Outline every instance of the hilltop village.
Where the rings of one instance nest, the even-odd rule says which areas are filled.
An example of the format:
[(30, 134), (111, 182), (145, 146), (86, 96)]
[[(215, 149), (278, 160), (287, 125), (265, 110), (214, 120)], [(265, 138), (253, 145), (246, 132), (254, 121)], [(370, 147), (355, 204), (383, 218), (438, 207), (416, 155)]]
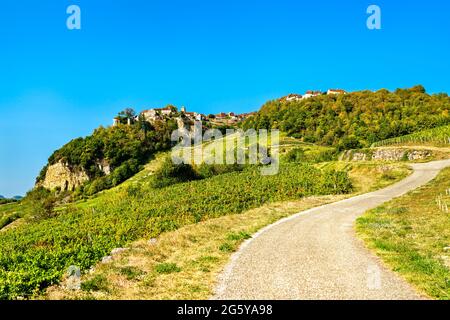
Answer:
[(123, 123), (131, 124), (136, 121), (141, 117), (145, 120), (151, 123), (158, 121), (163, 121), (167, 119), (175, 119), (179, 122), (187, 123), (197, 121), (201, 121), (205, 124), (209, 124), (213, 126), (231, 126), (236, 124), (257, 113), (256, 112), (237, 114), (233, 112), (213, 114), (207, 115), (195, 112), (188, 112), (184, 106), (179, 109), (171, 104), (163, 108), (157, 108), (145, 110), (138, 115), (130, 114), (127, 116), (120, 114), (113, 119), (113, 125), (117, 125)]
[(344, 90), (340, 89), (330, 89), (325, 92), (319, 91), (311, 91), (313, 90), (306, 91), (304, 95), (296, 94), (290, 94), (279, 99), (279, 101), (288, 101), (286, 102), (294, 101), (298, 101), (326, 94), (327, 95), (333, 95), (346, 94), (348, 93)]
[[(128, 115), (123, 112), (113, 119), (113, 125), (124, 124), (131, 124), (139, 120), (140, 117), (149, 122), (162, 121), (166, 119), (176, 119), (180, 126), (182, 124), (192, 123), (195, 121), (201, 121), (205, 124), (221, 127), (226, 126), (231, 126), (235, 125), (249, 117), (256, 114), (256, 112), (237, 114), (233, 112), (213, 114), (206, 115), (201, 113), (187, 111), (186, 107), (182, 106), (179, 111), (177, 107), (170, 105), (163, 108), (156, 108), (144, 110), (137, 116), (132, 109), (126, 109), (129, 110)], [(277, 100), (287, 102), (298, 101), (322, 95), (331, 95), (346, 94), (347, 92), (341, 89), (330, 89), (325, 92), (308, 90), (303, 95), (297, 94), (290, 94)]]

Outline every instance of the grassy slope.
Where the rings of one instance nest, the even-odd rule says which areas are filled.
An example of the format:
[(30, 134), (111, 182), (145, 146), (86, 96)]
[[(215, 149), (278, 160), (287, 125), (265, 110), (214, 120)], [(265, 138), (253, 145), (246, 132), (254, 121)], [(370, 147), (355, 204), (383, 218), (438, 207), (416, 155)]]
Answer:
[(226, 174), (208, 179), (175, 185), (158, 190), (148, 185), (149, 177), (149, 169), (117, 188), (103, 192), (94, 199), (60, 208), (56, 217), (36, 222), (27, 222), (9, 231), (0, 233), (0, 265), (4, 266), (0, 271), (0, 296), (4, 298), (13, 298), (19, 296), (31, 297), (44, 288), (57, 282), (70, 265), (76, 265), (85, 270), (100, 260), (114, 248), (126, 245), (135, 240), (157, 236), (162, 233), (174, 230), (186, 225), (230, 214), (235, 214), (270, 203), (301, 198), (310, 195), (340, 193), (329, 182), (330, 176), (319, 171), (311, 166), (299, 164), (286, 164), (280, 169), (280, 173), (274, 176), (261, 176), (258, 168), (249, 168), (245, 171)]
[[(440, 210), (436, 203), (436, 197), (450, 187), (450, 169), (446, 169), (434, 180), (425, 186), (387, 203), (367, 213), (357, 221), (357, 232), (365, 240), (366, 244), (376, 252), (393, 270), (398, 272), (419, 289), (431, 297), (439, 299), (450, 299), (450, 233), (450, 215)], [(450, 197), (446, 196), (447, 202), (450, 206)]]
[[(156, 244), (151, 244), (146, 241), (138, 241), (132, 244), (129, 250), (115, 257), (111, 263), (96, 265), (95, 271), (83, 277), (84, 283), (97, 290), (74, 292), (66, 290), (61, 286), (56, 286), (50, 289), (46, 298), (53, 299), (93, 298), (98, 299), (206, 299), (211, 296), (217, 276), (242, 241), (261, 228), (282, 218), (306, 209), (352, 196), (352, 195), (309, 197), (294, 201), (270, 204), (235, 215), (230, 215), (187, 226), (175, 231), (165, 233), (159, 236)], [(318, 165), (338, 169), (347, 169), (356, 188), (355, 193), (362, 193), (386, 186), (405, 177), (408, 173), (406, 166), (395, 164), (382, 165), (371, 163), (333, 163)]]
[(424, 145), (442, 147), (450, 147), (450, 125), (445, 125), (447, 126), (443, 126), (427, 130), (417, 132), (407, 135), (395, 138), (385, 140), (377, 142), (372, 145), (374, 147), (388, 146), (399, 145)]

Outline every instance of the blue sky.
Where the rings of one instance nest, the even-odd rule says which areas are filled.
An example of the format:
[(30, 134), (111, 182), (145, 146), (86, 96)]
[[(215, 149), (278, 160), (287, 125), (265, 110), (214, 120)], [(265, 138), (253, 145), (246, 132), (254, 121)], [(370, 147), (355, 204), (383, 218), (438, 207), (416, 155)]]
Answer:
[[(159, 0), (43, 0), (37, 1), (3, 0), (0, 5), (0, 194), (7, 196), (23, 194), (33, 186), (34, 179), (52, 152), (73, 138), (88, 135), (98, 125), (109, 125), (114, 115), (125, 107), (131, 106), (138, 110), (172, 104), (205, 113), (224, 111), (245, 112), (256, 110), (266, 101), (289, 93), (301, 93), (309, 89), (343, 88), (349, 90), (407, 87), (421, 83), (431, 92), (450, 92), (450, 63), (448, 57), (450, 50), (450, 3), (444, 0), (412, 1), (356, 0), (352, 1), (248, 0), (187, 1)], [(382, 30), (367, 30), (366, 25), (366, 8), (373, 3), (381, 7), (382, 13)], [(82, 30), (68, 30), (66, 26), (66, 8), (73, 4), (79, 5), (82, 12)]]

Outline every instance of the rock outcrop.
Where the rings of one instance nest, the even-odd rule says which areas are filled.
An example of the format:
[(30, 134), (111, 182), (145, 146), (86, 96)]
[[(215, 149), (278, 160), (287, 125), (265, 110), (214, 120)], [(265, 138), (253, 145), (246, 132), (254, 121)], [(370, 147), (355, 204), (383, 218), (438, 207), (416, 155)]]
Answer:
[(428, 150), (419, 150), (397, 149), (365, 149), (363, 150), (350, 150), (346, 151), (341, 155), (340, 160), (357, 161), (367, 161), (371, 160), (378, 161), (409, 161), (420, 160), (428, 158), (433, 155), (432, 151)]
[(83, 169), (75, 168), (70, 166), (66, 163), (61, 161), (49, 166), (46, 171), (45, 179), (37, 184), (47, 189), (53, 190), (58, 188), (62, 191), (71, 191), (84, 183), (89, 180), (87, 173)]

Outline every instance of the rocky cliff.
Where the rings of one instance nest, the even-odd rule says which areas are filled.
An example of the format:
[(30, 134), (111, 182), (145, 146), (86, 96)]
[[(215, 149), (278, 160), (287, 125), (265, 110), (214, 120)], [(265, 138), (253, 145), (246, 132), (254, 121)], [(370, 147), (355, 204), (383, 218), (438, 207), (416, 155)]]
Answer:
[[(90, 180), (90, 178), (86, 171), (82, 168), (76, 166), (72, 166), (60, 160), (60, 161), (54, 164), (48, 166), (47, 170), (46, 168), (45, 178), (37, 183), (37, 186), (41, 186), (47, 189), (52, 190), (59, 188), (62, 191), (73, 191), (77, 187), (81, 185)], [(106, 175), (110, 175), (113, 169), (107, 160), (103, 159), (97, 161), (96, 164), (101, 171)]]
[(38, 183), (38, 185), (51, 190), (59, 188), (60, 190), (65, 191), (69, 190), (70, 191), (74, 190), (78, 186), (79, 186), (89, 180), (89, 178), (85, 171), (82, 169), (72, 167), (65, 163), (61, 161), (51, 165), (47, 168), (44, 180)]

